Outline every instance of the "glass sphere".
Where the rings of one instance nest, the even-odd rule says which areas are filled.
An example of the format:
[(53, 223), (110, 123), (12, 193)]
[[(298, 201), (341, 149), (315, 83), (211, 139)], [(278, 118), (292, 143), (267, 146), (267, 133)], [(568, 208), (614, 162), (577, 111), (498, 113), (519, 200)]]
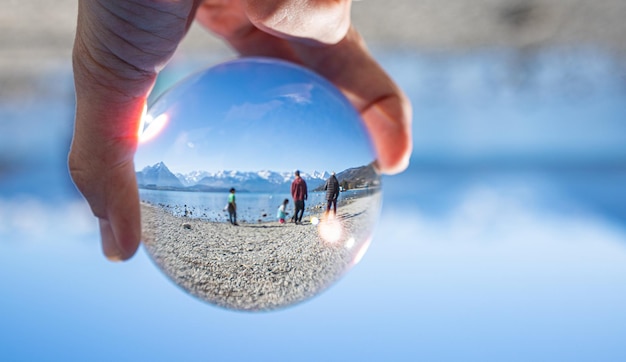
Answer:
[(215, 305), (235, 310), (262, 311), (286, 307), (313, 297), (330, 286), (359, 261), (367, 249), (379, 214), (382, 195), (380, 177), (373, 166), (376, 156), (359, 114), (336, 88), (320, 76), (295, 64), (268, 58), (244, 58), (217, 65), (185, 79), (163, 94), (149, 107), (140, 130), (140, 143), (135, 157), (136, 173), (141, 202), (143, 242), (151, 258), (172, 281), (193, 295)]

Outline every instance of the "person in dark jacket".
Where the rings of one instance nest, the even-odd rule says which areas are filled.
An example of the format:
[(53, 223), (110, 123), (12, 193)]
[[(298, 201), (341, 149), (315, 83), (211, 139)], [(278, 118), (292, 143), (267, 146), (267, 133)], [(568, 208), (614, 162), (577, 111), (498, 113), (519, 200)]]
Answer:
[(304, 212), (305, 207), (305, 203), (304, 201), (308, 199), (308, 195), (306, 182), (302, 178), (299, 171), (297, 169), (295, 172), (295, 178), (291, 185), (291, 193), (294, 203), (295, 211), (292, 220), (297, 224), (301, 223)]
[(333, 214), (336, 215), (337, 207), (337, 198), (338, 200), (340, 190), (339, 183), (334, 172), (333, 172), (327, 181), (324, 187), (326, 191), (326, 198), (327, 204), (326, 213), (328, 214), (332, 205), (333, 209)]

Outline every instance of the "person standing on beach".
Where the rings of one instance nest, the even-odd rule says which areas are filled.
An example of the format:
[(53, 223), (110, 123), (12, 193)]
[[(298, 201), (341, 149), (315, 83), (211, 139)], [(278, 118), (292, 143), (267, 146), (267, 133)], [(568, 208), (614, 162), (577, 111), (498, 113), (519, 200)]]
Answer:
[(237, 209), (235, 197), (235, 189), (231, 187), (228, 197), (228, 204), (229, 222), (233, 225), (238, 226), (237, 220), (236, 209)]
[(295, 210), (293, 215), (292, 220), (297, 224), (301, 223), (304, 212), (305, 206), (305, 202), (308, 198), (307, 186), (305, 181), (300, 175), (300, 171), (296, 169), (295, 174), (295, 178), (291, 185), (291, 194), (294, 201)]
[(335, 172), (334, 171), (326, 182), (324, 188), (326, 191), (326, 199), (327, 203), (326, 214), (328, 214), (331, 208), (331, 204), (333, 207), (333, 215), (336, 215), (337, 207), (337, 202), (339, 195), (340, 188), (339, 187), (339, 183), (336, 177)]

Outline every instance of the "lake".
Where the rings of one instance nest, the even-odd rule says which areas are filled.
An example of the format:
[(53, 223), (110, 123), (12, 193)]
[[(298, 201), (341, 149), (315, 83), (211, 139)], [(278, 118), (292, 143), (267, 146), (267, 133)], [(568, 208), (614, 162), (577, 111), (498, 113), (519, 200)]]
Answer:
[[(221, 222), (228, 222), (228, 213), (226, 209), (228, 193), (202, 192), (172, 191), (140, 189), (140, 200), (159, 206), (177, 216), (184, 216), (187, 209), (189, 217)], [(276, 221), (276, 211), (285, 198), (289, 200), (287, 211), (289, 216), (293, 215), (294, 209), (293, 200), (289, 193), (255, 193), (242, 192), (236, 193), (237, 213), (237, 220), (250, 223)], [(326, 209), (325, 192), (309, 192), (308, 199), (305, 203), (305, 218), (312, 214), (317, 215)], [(341, 205), (342, 201), (357, 197), (361, 194), (369, 192), (371, 190), (348, 190), (340, 194), (337, 205)]]

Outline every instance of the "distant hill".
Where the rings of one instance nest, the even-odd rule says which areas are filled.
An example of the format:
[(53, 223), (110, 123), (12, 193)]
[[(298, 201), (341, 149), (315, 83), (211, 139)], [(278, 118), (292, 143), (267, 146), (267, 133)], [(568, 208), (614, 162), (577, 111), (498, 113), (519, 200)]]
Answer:
[[(372, 164), (353, 168), (350, 168), (336, 174), (336, 176), (341, 187), (345, 190), (367, 187), (376, 187), (380, 185), (379, 178)], [(323, 191), (325, 183), (324, 183), (312, 191)]]

